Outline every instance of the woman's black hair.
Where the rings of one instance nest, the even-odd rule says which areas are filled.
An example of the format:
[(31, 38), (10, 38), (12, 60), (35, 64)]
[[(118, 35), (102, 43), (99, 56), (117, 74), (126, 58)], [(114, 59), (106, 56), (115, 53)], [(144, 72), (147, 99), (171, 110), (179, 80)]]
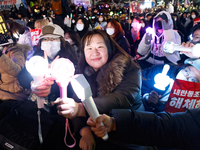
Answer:
[(78, 71), (79, 73), (83, 73), (85, 66), (87, 66), (88, 65), (85, 59), (84, 50), (84, 48), (86, 44), (90, 44), (91, 40), (94, 35), (99, 35), (103, 38), (107, 48), (108, 52), (108, 61), (106, 62), (110, 62), (114, 57), (117, 53), (122, 53), (128, 57), (130, 57), (114, 40), (107, 34), (105, 30), (93, 29), (95, 30), (89, 31), (85, 34), (81, 40), (81, 44), (80, 49), (81, 54), (79, 58), (78, 67), (79, 70)]
[(74, 31), (70, 29), (68, 30), (66, 30), (65, 33), (68, 33), (70, 37), (77, 47), (79, 48), (81, 43), (81, 39), (77, 32)]
[(191, 30), (191, 34), (193, 35), (196, 30), (200, 30), (200, 23), (196, 24)]
[(192, 12), (194, 12), (196, 16), (197, 19), (199, 16), (199, 14), (197, 10), (192, 10), (190, 14), (192, 14)]
[(29, 28), (24, 26), (23, 26), (16, 22), (12, 22), (10, 25), (10, 29), (12, 32), (13, 33), (25, 34), (23, 33), (27, 30), (28, 32)]

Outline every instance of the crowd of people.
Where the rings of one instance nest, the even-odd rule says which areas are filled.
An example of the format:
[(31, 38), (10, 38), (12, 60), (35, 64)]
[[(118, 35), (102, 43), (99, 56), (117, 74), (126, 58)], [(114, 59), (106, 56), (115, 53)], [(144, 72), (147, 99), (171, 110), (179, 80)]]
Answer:
[[(185, 48), (191, 48), (200, 42), (200, 18), (198, 10), (192, 7), (189, 13), (178, 9), (173, 13), (162, 7), (154, 9), (146, 9), (141, 13), (134, 12), (129, 14), (129, 8), (123, 7), (98, 5), (85, 7), (81, 5), (69, 4), (63, 0), (55, 0), (52, 2), (48, 1), (44, 4), (24, 7), (22, 2), (18, 10), (14, 4), (9, 12), (1, 12), (8, 30), (4, 33), (0, 33), (0, 79), (0, 138), (8, 139), (22, 147), (32, 150), (58, 149), (106, 150), (114, 149), (119, 150), (164, 150), (189, 149), (194, 150), (200, 148), (198, 141), (200, 107), (180, 113), (172, 113), (164, 112), (175, 79), (189, 82), (200, 83), (200, 59), (191, 52), (179, 51), (168, 53), (164, 47), (166, 42), (172, 42)], [(83, 74), (90, 85), (94, 102), (100, 114), (95, 123), (90, 117), (83, 104), (74, 92), (70, 83), (67, 88), (67, 98), (61, 98), (59, 86), (54, 77), (47, 74), (41, 83), (33, 86), (33, 79), (26, 70), (25, 63), (36, 55), (48, 60), (49, 67), (58, 59), (63, 58), (69, 59), (74, 65), (76, 74)], [(171, 67), (167, 73), (171, 79), (164, 91), (155, 87), (154, 77), (161, 72), (167, 63)], [(37, 97), (45, 97), (44, 107), (41, 112), (41, 123), (44, 142), (41, 142), (41, 137), (38, 138), (37, 125), (38, 120)], [(6, 130), (2, 128), (6, 119), (14, 114), (16, 118), (22, 117), (14, 127), (7, 126)], [(32, 45), (31, 29), (40, 29), (41, 33), (37, 45)], [(67, 144), (74, 142), (65, 129), (68, 124), (76, 141), (75, 145), (71, 147)], [(55, 9), (55, 3), (59, 3), (63, 7), (61, 12)], [(109, 132), (109, 139), (105, 141), (101, 138)], [(23, 139), (19, 142), (21, 132), (25, 132)], [(32, 135), (31, 141), (27, 141), (26, 134), (30, 137)], [(32, 125), (27, 121), (32, 118)], [(6, 148), (0, 143), (0, 148)], [(173, 47), (167, 47), (168, 51)], [(11, 130), (14, 132), (4, 133)], [(17, 137), (14, 130), (17, 130)], [(103, 121), (104, 126), (100, 125)]]

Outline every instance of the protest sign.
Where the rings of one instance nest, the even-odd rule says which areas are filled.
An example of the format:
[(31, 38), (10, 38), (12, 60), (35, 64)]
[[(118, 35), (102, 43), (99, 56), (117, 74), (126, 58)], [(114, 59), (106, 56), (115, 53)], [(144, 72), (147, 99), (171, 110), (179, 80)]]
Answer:
[(41, 29), (31, 29), (31, 32), (32, 44), (34, 46), (38, 44), (40, 35), (41, 33)]
[(167, 102), (164, 110), (167, 112), (173, 113), (178, 112), (183, 112), (187, 110), (187, 109), (200, 108), (200, 83), (198, 83), (186, 81), (176, 79), (174, 82), (172, 89)]
[(0, 46), (9, 45), (7, 44), (13, 43), (12, 37), (10, 32), (9, 32), (7, 27), (6, 24), (6, 23), (1, 12), (0, 13)]

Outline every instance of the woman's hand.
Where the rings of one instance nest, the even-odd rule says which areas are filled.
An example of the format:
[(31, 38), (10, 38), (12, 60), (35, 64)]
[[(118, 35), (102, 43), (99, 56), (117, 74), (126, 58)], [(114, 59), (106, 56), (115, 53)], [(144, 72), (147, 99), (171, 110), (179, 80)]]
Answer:
[[(96, 120), (96, 122), (94, 122), (91, 118), (91, 117), (87, 120), (87, 124), (91, 126), (91, 130), (99, 137), (104, 137), (108, 132), (116, 130), (116, 123), (114, 118), (106, 115), (104, 114), (102, 115), (100, 115)], [(101, 125), (102, 121), (104, 125)]]
[(149, 94), (148, 98), (147, 96), (147, 101), (148, 103), (152, 103), (157, 104), (159, 100), (160, 97), (156, 91), (151, 91)]
[(58, 105), (57, 106), (58, 114), (64, 116), (66, 118), (70, 118), (70, 119), (75, 117), (78, 116), (79, 110), (80, 112), (79, 108), (82, 106), (79, 107), (79, 105), (81, 105), (81, 103), (77, 103), (73, 100), (75, 99), (70, 98), (66, 98), (60, 99), (62, 98), (57, 98), (55, 102), (53, 103)]
[(91, 128), (86, 127), (82, 129), (81, 132), (81, 136), (82, 136), (79, 143), (79, 147), (83, 150), (95, 150), (96, 143), (95, 142), (94, 138), (90, 129)]
[(33, 82), (31, 83), (32, 87), (31, 85), (32, 93), (33, 93), (37, 95), (39, 97), (47, 97), (49, 95), (51, 90), (51, 86), (54, 82), (54, 78), (46, 78), (48, 79), (44, 79), (40, 84), (36, 85), (33, 86)]
[[(199, 58), (196, 56), (194, 56), (192, 52), (188, 52), (182, 51), (179, 53), (184, 54), (189, 57), (192, 58)], [(195, 44), (191, 43), (189, 41), (185, 43), (184, 41), (182, 44), (182, 46), (189, 48), (193, 47), (194, 45)]]

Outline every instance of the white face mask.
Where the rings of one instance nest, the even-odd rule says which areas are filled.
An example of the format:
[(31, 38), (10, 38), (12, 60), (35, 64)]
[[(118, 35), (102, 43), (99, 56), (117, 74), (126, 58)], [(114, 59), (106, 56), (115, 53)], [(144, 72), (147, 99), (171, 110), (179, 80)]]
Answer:
[(13, 36), (18, 39), (19, 39), (20, 35), (18, 33), (14, 33)]
[(144, 22), (143, 24), (142, 22), (141, 25), (144, 29), (145, 25)]
[(69, 39), (65, 39), (65, 41), (69, 42), (71, 45), (71, 41), (73, 40)]
[(196, 19), (196, 15), (195, 15), (190, 16), (194, 19), (195, 17)]
[(78, 31), (82, 31), (84, 29), (84, 25), (82, 24), (76, 24), (76, 27)]
[(106, 31), (109, 35), (113, 35), (115, 31), (115, 29), (111, 28), (107, 28)]
[(72, 23), (75, 23), (75, 20), (72, 20)]
[(54, 58), (59, 51), (60, 50), (60, 46), (61, 42), (55, 41), (49, 41), (47, 42), (42, 42), (41, 45), (41, 49), (46, 51), (48, 57), (52, 59)]
[(102, 22), (103, 20), (103, 18), (99, 18), (99, 21)]

